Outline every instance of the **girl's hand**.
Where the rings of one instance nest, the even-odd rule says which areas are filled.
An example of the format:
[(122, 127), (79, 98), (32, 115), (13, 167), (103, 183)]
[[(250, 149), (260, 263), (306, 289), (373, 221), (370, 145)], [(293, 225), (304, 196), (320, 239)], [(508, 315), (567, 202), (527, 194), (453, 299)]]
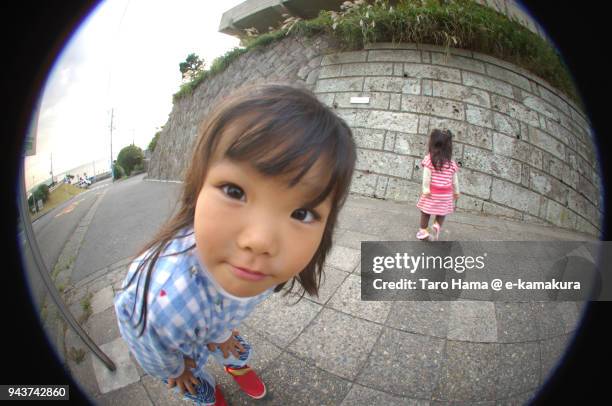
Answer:
[(460, 193), (453, 193), (453, 196), (455, 200), (459, 200), (458, 199), (460, 195)]
[(223, 353), (224, 358), (228, 358), (230, 352), (232, 354), (238, 359), (240, 355), (239, 353), (245, 351), (243, 347), (237, 339), (233, 336), (238, 335), (238, 330), (233, 330), (232, 334), (228, 340), (223, 343), (210, 343), (206, 345), (210, 351), (215, 351), (216, 348), (220, 348)]
[(422, 196), (426, 198), (427, 198), (431, 197), (431, 193), (422, 193)]
[(191, 369), (196, 367), (195, 361), (188, 357), (184, 357), (185, 366), (184, 371), (179, 377), (175, 378), (168, 378), (168, 387), (172, 388), (178, 385), (182, 395), (187, 389), (192, 395), (196, 395), (196, 391), (195, 386), (199, 385), (200, 383), (196, 377), (192, 374)]

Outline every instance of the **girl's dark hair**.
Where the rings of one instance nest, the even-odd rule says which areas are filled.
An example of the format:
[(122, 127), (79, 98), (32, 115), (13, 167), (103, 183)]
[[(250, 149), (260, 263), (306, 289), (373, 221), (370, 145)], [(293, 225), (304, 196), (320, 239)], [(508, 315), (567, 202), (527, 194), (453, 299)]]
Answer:
[[(129, 286), (138, 274), (137, 293), (144, 272), (145, 276), (141, 313), (137, 325), (143, 322), (140, 336), (145, 330), (149, 285), (153, 268), (160, 255), (169, 244), (175, 238), (180, 230), (193, 225), (196, 201), (204, 182), (211, 160), (215, 157), (224, 157), (253, 164), (262, 174), (270, 176), (290, 175), (289, 186), (297, 184), (319, 158), (324, 166), (324, 173), (329, 176), (327, 183), (323, 182), (316, 194), (306, 207), (315, 207), (331, 195), (332, 204), (320, 245), (308, 265), (292, 280), (286, 295), (292, 290), (296, 281), (304, 288), (300, 298), (306, 293), (318, 296), (323, 264), (332, 244), (332, 233), (337, 220), (337, 216), (347, 197), (356, 159), (356, 152), (351, 130), (346, 123), (323, 104), (309, 90), (281, 84), (270, 84), (247, 87), (227, 98), (210, 113), (199, 130), (190, 163), (186, 172), (179, 209), (176, 214), (165, 223), (151, 241), (144, 246), (134, 258), (148, 251), (126, 286)], [(284, 284), (277, 285), (274, 291), (279, 292)], [(194, 244), (179, 253), (186, 252), (194, 248)], [(231, 126), (233, 131), (226, 131)]]
[(429, 140), (428, 151), (429, 151), (432, 164), (436, 170), (441, 170), (445, 165), (449, 165), (452, 158), (452, 134), (450, 130), (433, 129), (430, 134)]

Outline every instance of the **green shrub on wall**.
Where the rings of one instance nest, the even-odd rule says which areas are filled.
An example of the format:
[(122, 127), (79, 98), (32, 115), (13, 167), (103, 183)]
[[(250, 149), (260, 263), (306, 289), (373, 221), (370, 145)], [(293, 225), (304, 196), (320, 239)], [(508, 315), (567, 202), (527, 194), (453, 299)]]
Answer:
[(344, 2), (341, 12), (322, 11), (317, 18), (307, 21), (292, 17), (276, 30), (259, 35), (249, 31), (242, 41), (244, 48), (235, 48), (213, 62), (211, 69), (200, 73), (194, 80), (182, 86), (179, 92), (174, 95), (175, 100), (190, 93), (204, 80), (222, 71), (236, 58), (252, 49), (264, 46), (290, 35), (307, 37), (324, 33), (336, 39), (340, 47), (345, 50), (362, 49), (365, 44), (379, 42), (428, 44), (466, 49), (490, 55), (522, 67), (548, 82), (582, 107), (582, 103), (568, 70), (557, 51), (545, 40), (519, 23), (488, 7), (479, 4), (472, 0), (400, 0), (393, 8), (387, 1), (377, 0), (371, 5), (362, 0)]

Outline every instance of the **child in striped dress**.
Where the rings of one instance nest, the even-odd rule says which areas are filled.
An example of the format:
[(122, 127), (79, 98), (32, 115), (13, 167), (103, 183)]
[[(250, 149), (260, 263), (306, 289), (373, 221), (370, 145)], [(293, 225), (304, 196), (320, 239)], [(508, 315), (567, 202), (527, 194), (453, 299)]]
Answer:
[[(442, 225), (446, 216), (454, 211), (454, 202), (459, 196), (459, 189), (457, 172), (459, 167), (452, 159), (452, 133), (448, 130), (435, 129), (431, 131), (428, 146), (428, 153), (420, 163), (423, 170), (422, 193), (416, 206), (421, 210), (420, 228), (416, 236), (418, 240), (438, 240)], [(430, 215), (436, 216), (432, 225), (433, 235), (428, 230)]]

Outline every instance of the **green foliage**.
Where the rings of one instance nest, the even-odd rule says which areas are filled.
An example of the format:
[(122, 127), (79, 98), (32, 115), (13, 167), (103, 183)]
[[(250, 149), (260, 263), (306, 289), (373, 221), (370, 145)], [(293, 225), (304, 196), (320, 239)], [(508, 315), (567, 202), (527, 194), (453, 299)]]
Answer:
[[(545, 80), (582, 106), (577, 90), (566, 67), (557, 51), (548, 42), (519, 23), (488, 7), (482, 6), (473, 0), (400, 0), (393, 8), (384, 0), (376, 0), (370, 4), (364, 0), (344, 1), (341, 12), (322, 11), (317, 18), (306, 21), (289, 17), (280, 29), (259, 35), (251, 31), (241, 40), (245, 48), (236, 48), (213, 62), (216, 74), (238, 56), (255, 48), (264, 46), (290, 35), (308, 37), (319, 34), (326, 34), (334, 38), (342, 49), (362, 49), (365, 44), (381, 42), (428, 44), (466, 49), (490, 55), (522, 67)], [(190, 93), (204, 80), (214, 74), (204, 70), (190, 82), (184, 85), (174, 96), (175, 100)]]
[(121, 178), (125, 176), (125, 172), (121, 165), (115, 164), (113, 167), (113, 179), (116, 180)]
[(35, 189), (33, 193), (33, 197), (35, 201), (42, 200), (44, 204), (47, 201), (49, 197), (49, 187), (45, 184), (41, 184)]
[(203, 70), (205, 65), (205, 61), (199, 58), (195, 53), (190, 53), (187, 57), (185, 61), (179, 64), (179, 68), (183, 79), (189, 78), (193, 78), (196, 74)]
[(130, 145), (123, 148), (119, 153), (117, 159), (117, 165), (121, 166), (127, 176), (129, 176), (134, 168), (137, 164), (141, 164), (144, 158), (142, 150), (138, 147), (134, 145)]
[(156, 146), (158, 140), (161, 133), (161, 131), (158, 131), (150, 142), (147, 148), (150, 152), (153, 152)]

